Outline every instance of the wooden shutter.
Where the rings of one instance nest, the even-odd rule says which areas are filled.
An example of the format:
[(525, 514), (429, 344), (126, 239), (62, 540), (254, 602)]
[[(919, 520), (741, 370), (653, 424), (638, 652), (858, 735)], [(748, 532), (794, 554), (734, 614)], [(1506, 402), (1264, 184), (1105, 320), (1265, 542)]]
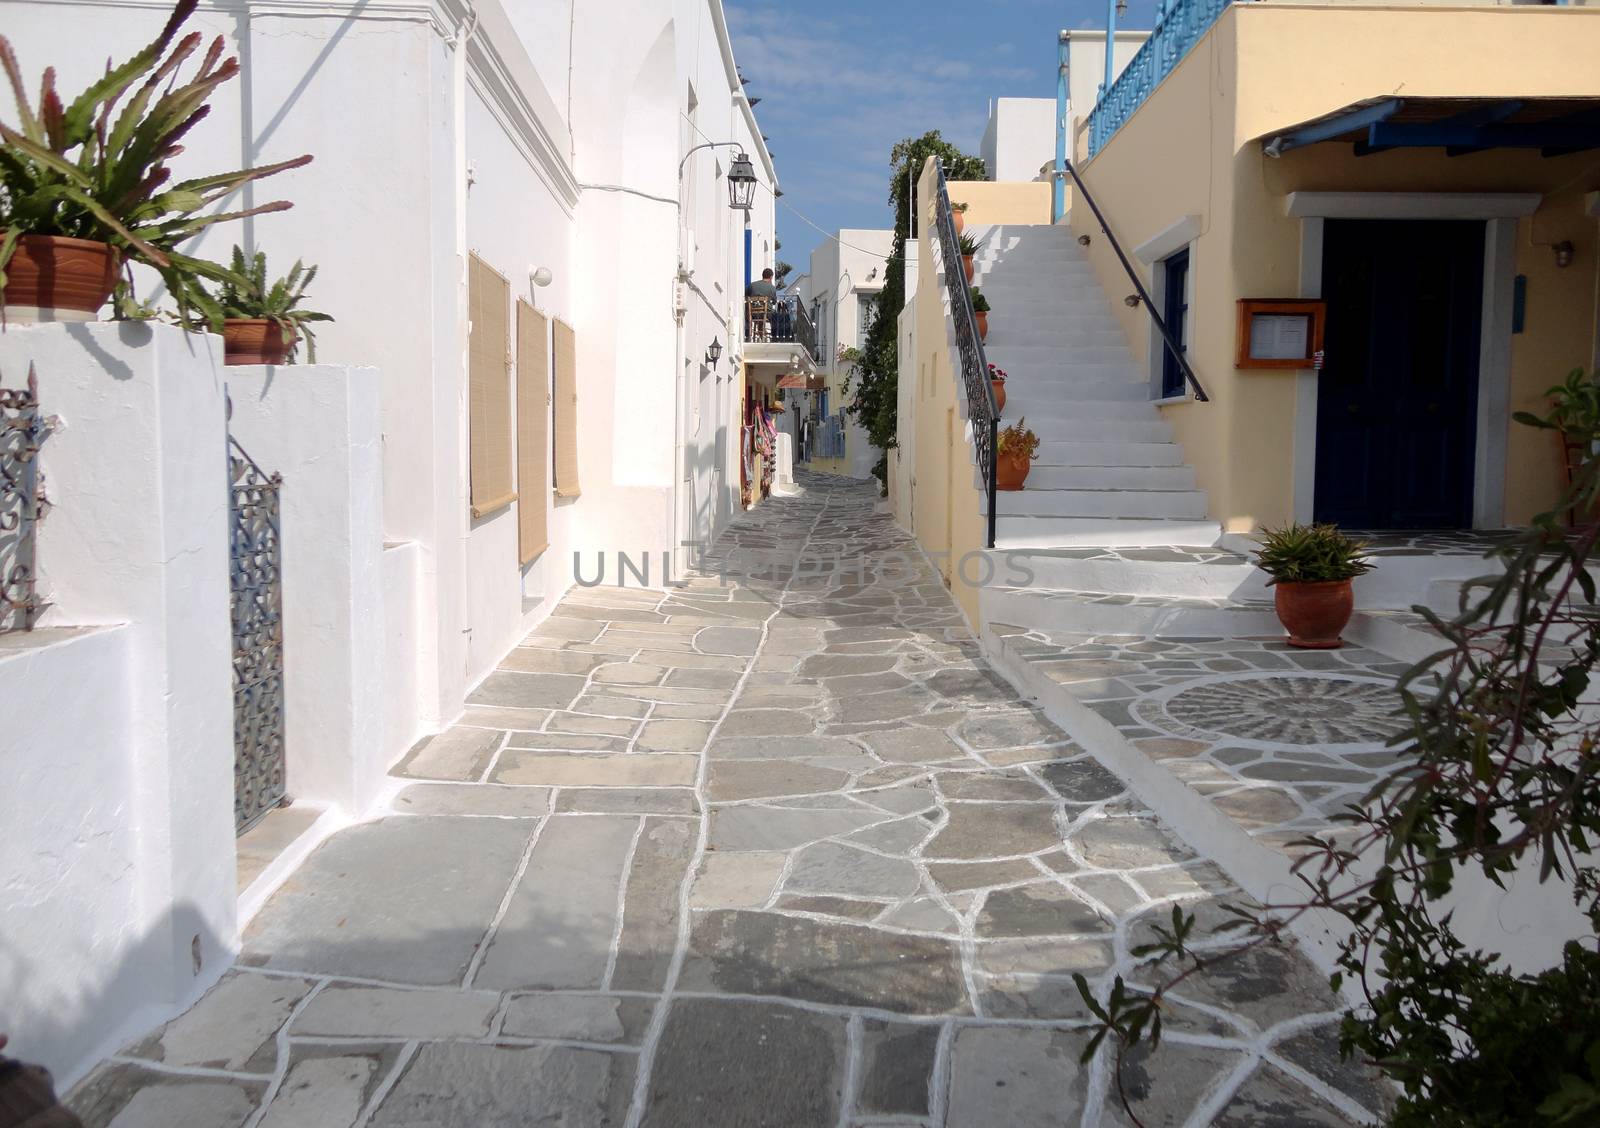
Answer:
[(580, 493), (576, 444), (577, 418), (577, 401), (575, 339), (575, 330), (559, 319), (553, 322), (553, 353), (554, 371), (553, 390), (554, 448), (554, 489), (558, 497), (577, 497)]
[(481, 518), (508, 506), (516, 498), (511, 448), (512, 420), (509, 333), (510, 290), (507, 280), (474, 253), (469, 260), (469, 417), (470, 497), (472, 517)]
[(549, 446), (550, 406), (548, 387), (549, 336), (547, 319), (524, 300), (517, 299), (517, 485), (519, 501), (519, 558), (522, 565), (528, 564), (548, 547), (547, 507), (549, 488), (550, 460)]

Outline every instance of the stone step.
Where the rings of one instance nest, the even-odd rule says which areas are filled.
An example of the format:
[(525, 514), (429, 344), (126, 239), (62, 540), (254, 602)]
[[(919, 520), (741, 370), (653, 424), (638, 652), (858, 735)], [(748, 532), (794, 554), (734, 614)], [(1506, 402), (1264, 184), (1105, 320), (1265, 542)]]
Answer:
[(1161, 419), (1142, 421), (1062, 418), (1051, 421), (1047, 433), (1034, 428), (1044, 445), (1063, 442), (1134, 443), (1171, 443), (1173, 436), (1171, 424)]
[(1020, 419), (1026, 414), (1032, 429), (1043, 436), (1044, 428), (1054, 428), (1060, 422), (1073, 419), (1127, 422), (1163, 422), (1159, 409), (1147, 399), (1102, 400), (1086, 398), (1071, 398), (1041, 399), (1030, 404), (1017, 404), (1014, 411), (1008, 388), (1008, 397), (1003, 416), (1008, 419)]
[[(1070, 441), (1045, 437), (1039, 446), (1034, 466), (1035, 471), (1042, 466), (1176, 466), (1184, 463), (1181, 445), (1168, 441), (1147, 441), (1127, 442), (1087, 440)], [(1006, 426), (1011, 419), (1011, 405), (1008, 399), (1005, 416), (1000, 422)], [(1171, 541), (1162, 543), (1212, 543), (1214, 536), (1205, 542)]]
[(1204, 518), (1206, 511), (1206, 495), (1198, 490), (1090, 489), (1040, 488), (1033, 486), (1031, 472), (1028, 487), (1017, 491), (997, 491), (997, 512), (1003, 517), (1027, 517), (1045, 520), (1058, 517), (1171, 518)]
[[(1264, 600), (1271, 597), (1264, 579), (1248, 558), (1210, 546), (1160, 546), (1119, 550), (1100, 547), (1064, 550), (995, 552), (1007, 559), (1006, 573), (1030, 577), (1021, 585), (1031, 590), (1059, 590), (1089, 592), (1116, 592), (1134, 596), (1250, 600)], [(1036, 465), (1029, 478), (1042, 472)]]
[(982, 591), (981, 604), (985, 621), (1026, 623), (1031, 630), (1087, 635), (1108, 634), (1151, 636), (1215, 636), (1234, 638), (1283, 634), (1270, 602), (1242, 602), (1213, 597), (1140, 596), (1094, 591), (1055, 590), (1031, 586), (993, 586)]
[(1195, 489), (1195, 473), (1192, 467), (1181, 465), (1166, 467), (1102, 467), (1046, 466), (1035, 464), (1028, 475), (1026, 493), (1035, 491), (1066, 490), (1118, 491), (1125, 490), (1186, 491)]
[(1216, 538), (1221, 530), (1218, 522), (1191, 519), (1133, 518), (1065, 516), (1043, 518), (999, 515), (996, 520), (996, 547), (1000, 549), (1042, 549), (1079, 546), (1154, 546), (1178, 543), (1200, 544)]
[(1032, 410), (1034, 405), (1080, 402), (1086, 400), (1121, 400), (1150, 402), (1150, 385), (1145, 381), (1084, 379), (1055, 375), (1028, 374), (1019, 376), (1007, 370), (1009, 378), (1006, 388), (1008, 413), (1013, 403), (1023, 406), (1025, 410)]

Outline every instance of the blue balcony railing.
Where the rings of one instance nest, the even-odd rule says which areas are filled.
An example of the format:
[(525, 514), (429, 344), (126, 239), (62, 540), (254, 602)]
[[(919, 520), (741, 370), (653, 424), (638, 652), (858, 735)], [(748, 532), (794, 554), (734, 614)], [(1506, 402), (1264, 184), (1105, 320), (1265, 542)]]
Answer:
[(1148, 39), (1098, 102), (1088, 119), (1090, 156), (1094, 155), (1134, 113), (1212, 25), (1232, 0), (1163, 0), (1158, 6), (1156, 23)]

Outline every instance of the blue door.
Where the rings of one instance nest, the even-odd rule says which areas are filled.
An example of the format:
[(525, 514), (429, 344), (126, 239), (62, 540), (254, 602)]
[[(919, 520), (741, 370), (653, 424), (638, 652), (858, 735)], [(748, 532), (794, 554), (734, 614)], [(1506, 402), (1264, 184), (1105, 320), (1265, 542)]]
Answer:
[(1323, 295), (1328, 304), (1324, 367), (1319, 375), (1314, 519), (1360, 529), (1446, 529), (1472, 526), (1485, 228), (1481, 221), (1327, 220), (1324, 233)]

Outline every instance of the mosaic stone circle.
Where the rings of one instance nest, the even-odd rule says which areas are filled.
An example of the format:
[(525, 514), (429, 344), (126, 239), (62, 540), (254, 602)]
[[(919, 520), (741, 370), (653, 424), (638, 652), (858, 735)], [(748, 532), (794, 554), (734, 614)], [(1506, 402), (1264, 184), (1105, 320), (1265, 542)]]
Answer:
[(1381, 744), (1404, 729), (1404, 720), (1394, 715), (1397, 703), (1393, 690), (1386, 684), (1325, 677), (1267, 675), (1262, 677), (1208, 682), (1180, 690), (1162, 704), (1140, 704), (1146, 720), (1171, 731), (1187, 731), (1259, 741), (1299, 745)]

